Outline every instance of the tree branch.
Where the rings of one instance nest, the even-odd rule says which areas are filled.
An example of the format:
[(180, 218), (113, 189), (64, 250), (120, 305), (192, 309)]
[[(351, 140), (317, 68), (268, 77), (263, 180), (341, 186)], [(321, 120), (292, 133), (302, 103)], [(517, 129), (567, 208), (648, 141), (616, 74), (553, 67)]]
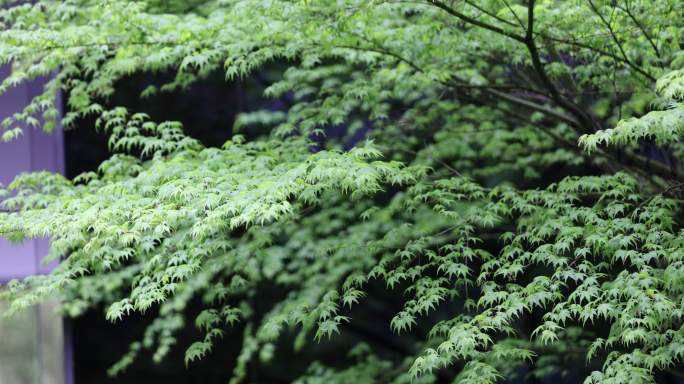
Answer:
[(513, 15), (518, 22), (520, 26), (524, 29), (525, 29), (525, 25), (524, 24), (517, 14), (512, 8), (508, 2), (507, 0), (501, 0)]
[(592, 0), (587, 0), (592, 10), (599, 18), (606, 27), (610, 34), (610, 35), (616, 44), (619, 50), (623, 57), (625, 63), (632, 63), (632, 62), (627, 55), (622, 45), (609, 22), (603, 16), (595, 5)]
[(486, 89), (485, 92), (500, 99), (505, 100), (517, 105), (545, 114), (572, 126), (578, 126), (578, 122), (571, 117), (561, 112), (555, 110), (547, 106), (539, 104), (493, 89)]
[[(627, 2), (623, 9), (619, 4), (615, 7), (624, 11), (640, 30), (649, 43), (653, 49), (658, 59), (663, 59), (657, 45), (648, 32), (642, 23), (641, 24), (631, 11)], [(660, 64), (661, 68), (663, 67), (662, 61)]]
[(559, 91), (549, 77), (546, 72), (544, 65), (541, 61), (540, 55), (534, 39), (534, 12), (535, 0), (528, 0), (528, 21), (526, 34), (524, 43), (529, 51), (534, 69), (545, 87), (551, 95), (552, 100), (561, 107), (573, 115), (579, 125), (574, 125), (584, 133), (590, 133), (596, 130), (595, 124), (591, 118), (578, 107), (569, 101), (562, 97)]
[(459, 19), (468, 23), (496, 33), (510, 38), (517, 41), (522, 42), (526, 41), (524, 37), (510, 32), (508, 32), (497, 26), (485, 23), (461, 13), (450, 7), (440, 1), (436, 0), (428, 0), (429, 3), (443, 10), (453, 16)]
[(514, 23), (508, 20), (504, 19), (500, 17), (494, 13), (487, 10), (481, 7), (472, 1), (466, 0), (464, 0), (465, 3), (485, 14), (505, 24), (515, 27), (517, 27)]
[(618, 56), (612, 53), (596, 47), (583, 43), (577, 41), (564, 39), (541, 33), (535, 33), (536, 35), (548, 40), (581, 48), (609, 57), (618, 62), (623, 63), (645, 77), (649, 80), (655, 82), (657, 79), (649, 73), (642, 68), (630, 61), (625, 61), (624, 58)]

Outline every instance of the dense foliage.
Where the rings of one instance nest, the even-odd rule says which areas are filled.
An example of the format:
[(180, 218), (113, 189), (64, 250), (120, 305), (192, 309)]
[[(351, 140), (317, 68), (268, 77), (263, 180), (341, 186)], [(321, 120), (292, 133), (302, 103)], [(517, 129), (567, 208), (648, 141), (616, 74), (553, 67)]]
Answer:
[[(0, 214), (0, 233), (12, 240), (50, 236), (50, 259), (63, 259), (53, 274), (12, 282), (1, 294), (15, 312), (51, 297), (60, 297), (65, 315), (76, 316), (91, 307), (108, 306), (106, 316), (114, 322), (135, 311), (155, 313), (145, 335), (110, 371), (114, 376), (138, 358), (163, 359), (171, 348), (187, 348), (186, 365), (209, 354), (216, 343), (242, 343), (231, 383), (248, 381), (249, 370), (290, 359), (302, 360), (300, 351), (343, 338), (334, 360), (312, 359), (296, 383), (489, 383), (526, 378), (558, 378), (587, 383), (649, 383), (677, 376), (684, 356), (684, 230), (679, 192), (684, 188), (684, 173), (677, 162), (684, 154), (684, 3), (677, 0), (216, 0), (204, 1), (41, 0), (9, 3), (0, 11), (0, 57), (14, 69), (0, 88), (51, 75), (42, 95), (2, 123), (4, 140), (11, 140), (25, 129), (67, 127), (86, 116), (97, 117), (97, 128), (109, 133), (112, 156), (95, 172), (69, 180), (51, 173), (23, 174), (3, 191), (5, 212)], [(210, 148), (187, 136), (179, 122), (153, 122), (145, 113), (106, 104), (120, 80), (135, 73), (174, 72), (171, 83), (146, 88), (141, 97), (187, 88), (219, 70), (229, 80), (249, 76), (274, 62), (286, 66), (279, 79), (266, 89), (264, 97), (290, 99), (287, 111), (261, 110), (241, 115), (234, 125), (235, 137), (220, 148)], [(177, 345), (177, 331), (196, 326), (205, 337), (190, 345)], [(205, 309), (195, 318), (188, 318), (186, 307), (198, 299)], [(242, 338), (221, 336), (242, 323)], [(59, 115), (58, 93), (66, 100), (65, 114)]]

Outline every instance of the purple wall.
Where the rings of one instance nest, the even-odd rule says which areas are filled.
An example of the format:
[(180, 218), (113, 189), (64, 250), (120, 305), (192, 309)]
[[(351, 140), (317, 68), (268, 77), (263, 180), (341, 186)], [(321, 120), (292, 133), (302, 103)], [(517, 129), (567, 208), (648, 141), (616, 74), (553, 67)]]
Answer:
[[(45, 170), (64, 173), (64, 147), (62, 131), (58, 128), (51, 134), (46, 134), (41, 129), (25, 128), (22, 136), (12, 142), (6, 143), (0, 142), (0, 183), (8, 185), (18, 173)], [(49, 246), (47, 239), (40, 239), (27, 241), (21, 244), (11, 244), (0, 237), (0, 283), (30, 275), (48, 273), (55, 265), (43, 265), (41, 261), (47, 254)], [(6, 117), (22, 109), (31, 99), (42, 91), (45, 80), (40, 80), (14, 87), (0, 97), (0, 121)], [(70, 321), (64, 320), (64, 353), (65, 383), (73, 384), (73, 357)], [(0, 78), (4, 78), (8, 75), (10, 70), (9, 66), (2, 66), (0, 70)]]
[[(0, 183), (7, 185), (18, 174), (22, 172), (45, 170), (64, 173), (64, 162), (63, 139), (61, 129), (51, 134), (47, 134), (38, 129), (26, 128), (23, 135), (17, 139), (8, 143), (0, 142)], [(52, 267), (42, 265), (41, 260), (48, 253), (48, 240), (32, 240), (19, 245), (9, 243), (0, 237), (0, 282), (29, 275), (48, 272)], [(0, 121), (15, 112), (19, 111), (36, 95), (41, 91), (44, 81), (37, 81), (29, 84), (24, 84), (13, 88), (6, 93), (0, 96)], [(0, 78), (6, 77), (10, 69), (6, 66), (0, 69)]]

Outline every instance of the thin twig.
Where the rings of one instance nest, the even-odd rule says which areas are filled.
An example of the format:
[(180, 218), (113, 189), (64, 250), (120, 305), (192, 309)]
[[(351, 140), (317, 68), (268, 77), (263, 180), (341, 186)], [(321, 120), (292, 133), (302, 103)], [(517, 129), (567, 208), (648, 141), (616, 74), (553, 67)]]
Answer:
[(437, 0), (429, 0), (428, 3), (434, 5), (434, 6), (443, 10), (449, 14), (458, 18), (459, 19), (468, 23), (499, 34), (520, 42), (524, 42), (525, 38), (523, 36), (510, 32), (508, 32), (497, 26), (486, 23), (473, 18), (466, 15), (448, 6), (442, 2)]
[(508, 2), (507, 0), (501, 0), (506, 6), (516, 19), (522, 28), (526, 31), (526, 28), (524, 24), (517, 14), (512, 8)]
[(626, 12), (629, 17), (636, 25), (650, 44), (659, 60), (659, 63), (662, 69), (663, 68), (662, 57), (657, 45), (645, 28), (642, 23), (640, 23), (636, 17), (631, 11), (628, 1), (623, 9), (618, 3), (617, 8)]
[(616, 44), (623, 57), (625, 63), (632, 63), (632, 62), (627, 55), (623, 47), (611, 25), (609, 21), (605, 19), (605, 17), (600, 12), (598, 8), (594, 4), (592, 0), (587, 0), (593, 12), (597, 15), (608, 30), (612, 38)]

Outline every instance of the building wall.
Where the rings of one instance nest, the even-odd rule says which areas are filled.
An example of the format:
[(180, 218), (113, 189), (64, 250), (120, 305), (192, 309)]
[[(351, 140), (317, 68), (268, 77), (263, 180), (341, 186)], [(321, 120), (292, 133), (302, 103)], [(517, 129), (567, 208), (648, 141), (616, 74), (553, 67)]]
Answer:
[[(0, 322), (0, 372), (0, 384), (72, 384), (70, 339), (64, 322), (55, 312), (56, 303), (46, 303)], [(64, 149), (62, 132), (58, 129), (53, 134), (47, 134), (38, 129), (25, 128), (22, 136), (9, 143), (0, 142), (0, 183), (6, 185), (12, 181), (16, 175), (24, 172), (41, 171), (64, 172)], [(49, 244), (47, 239), (30, 240), (20, 244), (12, 244), (0, 237), (0, 285), (11, 280), (31, 275), (48, 273), (55, 265), (45, 265), (41, 262), (48, 251)], [(0, 97), (0, 120), (22, 109), (43, 88), (44, 80), (15, 87)], [(0, 68), (0, 78), (5, 78), (9, 72), (9, 66)], [(4, 304), (0, 302), (0, 314), (2, 313)]]
[[(0, 142), (0, 183), (7, 186), (18, 173), (45, 170), (64, 173), (64, 153), (63, 136), (60, 129), (51, 134), (47, 134), (40, 130), (30, 128), (24, 130), (24, 135), (9, 143)], [(47, 254), (48, 244), (46, 239), (29, 241), (19, 245), (11, 244), (0, 237), (0, 282), (33, 274), (48, 272), (54, 266), (47, 266), (41, 265), (42, 257)], [(43, 85), (43, 81), (36, 82), (15, 87), (0, 96), (0, 120), (22, 109), (33, 97), (39, 93)], [(10, 69), (6, 66), (0, 69), (0, 78), (6, 77)]]

